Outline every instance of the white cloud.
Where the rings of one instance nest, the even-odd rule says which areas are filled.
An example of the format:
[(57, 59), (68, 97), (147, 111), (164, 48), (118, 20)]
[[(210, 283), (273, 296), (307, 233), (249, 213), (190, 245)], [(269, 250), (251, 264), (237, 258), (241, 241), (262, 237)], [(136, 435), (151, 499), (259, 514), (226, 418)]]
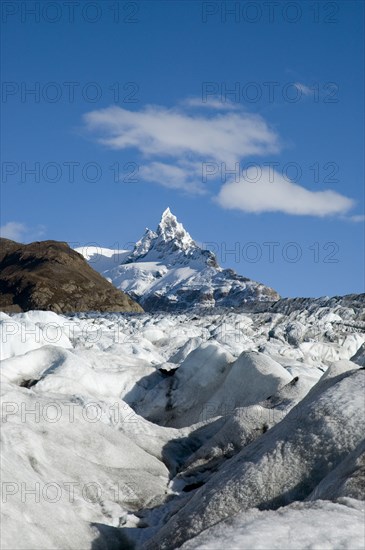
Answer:
[(197, 194), (205, 194), (206, 190), (201, 182), (201, 165), (198, 163), (183, 163), (182, 166), (178, 166), (160, 162), (153, 162), (141, 167), (139, 173), (143, 179), (163, 186), (169, 188), (182, 190), (188, 193)]
[(192, 114), (181, 108), (168, 108), (150, 105), (139, 111), (131, 111), (115, 106), (87, 113), (84, 118), (87, 129), (98, 134), (98, 141), (109, 148), (119, 150), (134, 148), (147, 159), (154, 159), (151, 164), (146, 163), (140, 170), (140, 175), (144, 178), (168, 187), (185, 189), (190, 192), (202, 192), (201, 175), (202, 162), (222, 162), (233, 166), (238, 159), (243, 159), (254, 155), (262, 156), (279, 151), (279, 138), (261, 116), (247, 113), (241, 110), (235, 112), (217, 111)]
[(248, 213), (279, 212), (295, 215), (308, 215), (320, 217), (343, 214), (347, 212), (354, 204), (353, 200), (338, 193), (330, 190), (320, 191), (312, 191), (286, 179), (281, 175), (266, 168), (262, 168), (261, 177), (253, 183), (254, 176), (247, 173), (248, 179), (237, 182), (227, 182), (221, 189), (215, 200), (225, 209), (237, 209)]
[(45, 229), (43, 226), (38, 226), (34, 228), (29, 228), (26, 224), (19, 222), (11, 221), (0, 227), (0, 237), (5, 238), (19, 242), (30, 242), (39, 238), (44, 235)]
[[(280, 152), (279, 136), (260, 115), (248, 113), (238, 106), (225, 105), (213, 98), (209, 103), (210, 109), (197, 110), (193, 107), (202, 107), (202, 102), (196, 98), (189, 98), (174, 109), (150, 104), (138, 111), (132, 111), (116, 106), (90, 112), (84, 116), (85, 128), (96, 134), (98, 141), (106, 147), (117, 150), (135, 148), (145, 160), (138, 173), (142, 179), (169, 188), (196, 194), (208, 193), (203, 178), (202, 169), (205, 163), (216, 163), (217, 170), (209, 176), (209, 181), (219, 182), (222, 166), (229, 171), (246, 159)], [(214, 200), (223, 208), (238, 209), (247, 212), (279, 212), (296, 215), (309, 215), (321, 217), (332, 215), (344, 216), (354, 204), (353, 200), (332, 190), (312, 191), (275, 173), (275, 182), (271, 184), (269, 168), (263, 168), (260, 181), (256, 183), (244, 180), (239, 183), (229, 182), (223, 185)], [(312, 92), (307, 86), (296, 82), (297, 87), (306, 95)]]
[(365, 215), (354, 215), (346, 217), (347, 220), (356, 223), (361, 223), (365, 222)]
[(8, 222), (8, 223), (0, 227), (0, 236), (3, 238), (12, 239), (10, 240), (20, 241), (26, 233), (26, 227), (23, 223), (15, 222)]
[(176, 109), (169, 109), (158, 106), (148, 106), (140, 112), (129, 111), (120, 107), (112, 107), (87, 113), (85, 119), (88, 129), (94, 131), (99, 131), (105, 135), (98, 140), (113, 149), (124, 149), (134, 147), (147, 157), (158, 156), (180, 158), (189, 154), (200, 157), (204, 160), (223, 160), (229, 162), (238, 158), (243, 158), (254, 155), (262, 155), (278, 152), (278, 137), (261, 116), (240, 111), (236, 113), (219, 113), (212, 116), (195, 115), (188, 114)]
[(303, 95), (308, 96), (312, 94), (313, 94), (313, 89), (312, 91), (309, 87), (302, 83), (297, 82), (293, 84)]
[(241, 108), (240, 105), (231, 101), (223, 101), (218, 98), (207, 97), (205, 100), (201, 97), (190, 97), (182, 102), (182, 104), (188, 107), (212, 109), (224, 111), (229, 110), (237, 110)]

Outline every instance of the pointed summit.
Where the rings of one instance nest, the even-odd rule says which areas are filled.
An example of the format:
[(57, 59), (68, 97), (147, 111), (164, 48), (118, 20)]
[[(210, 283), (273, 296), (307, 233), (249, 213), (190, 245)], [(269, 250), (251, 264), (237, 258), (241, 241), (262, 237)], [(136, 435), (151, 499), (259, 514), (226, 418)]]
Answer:
[(182, 248), (188, 247), (195, 244), (190, 235), (183, 226), (172, 213), (168, 206), (163, 213), (159, 224), (157, 228), (157, 235), (162, 239), (167, 242), (172, 240), (176, 241), (181, 244)]
[(162, 214), (159, 224), (157, 228), (157, 233), (162, 233), (160, 232), (164, 229), (162, 228), (167, 228), (175, 226), (179, 223), (177, 220), (176, 216), (173, 215), (169, 207), (167, 207)]
[(169, 207), (167, 207), (162, 214), (161, 219), (161, 221), (166, 218), (170, 217), (170, 216), (174, 217)]

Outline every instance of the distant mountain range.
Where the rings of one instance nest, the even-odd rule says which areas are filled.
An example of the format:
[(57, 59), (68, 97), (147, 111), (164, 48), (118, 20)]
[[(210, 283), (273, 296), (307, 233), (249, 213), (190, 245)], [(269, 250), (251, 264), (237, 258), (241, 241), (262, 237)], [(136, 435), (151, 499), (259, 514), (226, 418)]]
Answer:
[(89, 264), (117, 287), (127, 293), (147, 311), (161, 310), (176, 311), (188, 309), (197, 306), (202, 307), (238, 307), (248, 302), (259, 301), (276, 301), (280, 299), (279, 294), (271, 288), (240, 275), (233, 270), (220, 267), (213, 252), (200, 248), (167, 207), (155, 232), (147, 228), (142, 237), (135, 245), (133, 250), (117, 250), (94, 247), (77, 248), (76, 251), (84, 255)]

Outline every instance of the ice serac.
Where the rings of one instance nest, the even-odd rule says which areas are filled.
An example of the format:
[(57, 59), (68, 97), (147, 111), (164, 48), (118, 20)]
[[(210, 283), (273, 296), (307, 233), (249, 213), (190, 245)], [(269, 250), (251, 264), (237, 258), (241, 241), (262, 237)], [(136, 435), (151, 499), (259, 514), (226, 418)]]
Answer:
[(364, 411), (365, 369), (349, 359), (362, 355), (365, 338), (365, 294), (342, 297), (279, 301), (276, 305), (262, 303), (256, 312), (223, 310), (145, 313), (133, 315), (115, 312), (86, 312), (61, 315), (51, 311), (0, 312), (0, 333), (2, 424), (0, 432), (2, 493), (0, 547), (16, 550), (53, 549), (133, 550), (220, 549), (285, 550), (317, 548), (336, 550), (364, 550), (364, 486), (365, 480)]
[(238, 274), (234, 270), (220, 267), (213, 252), (199, 246), (167, 207), (155, 232), (148, 228), (129, 254), (119, 252), (121, 263), (99, 271), (118, 288), (127, 293), (147, 310), (181, 311), (194, 307), (238, 307), (244, 303), (256, 301), (277, 301), (280, 297), (273, 289)]
[[(196, 491), (187, 504), (169, 519), (154, 537), (145, 545), (144, 550), (168, 550), (180, 547), (183, 543), (225, 519), (245, 510), (256, 508), (263, 510), (274, 510), (294, 502), (303, 500), (311, 494), (323, 479), (351, 453), (355, 451), (354, 459), (358, 457), (360, 449), (355, 450), (363, 438), (365, 373), (359, 369), (349, 371), (319, 382), (298, 405), (294, 407), (282, 421), (245, 447), (234, 457), (228, 461), (200, 488)], [(351, 469), (351, 464), (347, 464), (342, 470), (346, 476)]]

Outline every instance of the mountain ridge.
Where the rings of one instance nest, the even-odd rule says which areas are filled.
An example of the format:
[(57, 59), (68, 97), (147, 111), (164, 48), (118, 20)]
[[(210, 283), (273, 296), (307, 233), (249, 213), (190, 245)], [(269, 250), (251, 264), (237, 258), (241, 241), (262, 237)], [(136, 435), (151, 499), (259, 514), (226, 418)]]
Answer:
[[(120, 251), (108, 249), (99, 249), (95, 247), (76, 248), (77, 251), (84, 255), (90, 264), (118, 288), (127, 293), (147, 311), (159, 310), (179, 311), (196, 307), (238, 307), (247, 302), (256, 301), (266, 301), (275, 302), (281, 298), (274, 289), (238, 274), (232, 269), (223, 269), (218, 263), (214, 253), (199, 246), (168, 208), (163, 213), (156, 231), (147, 228), (141, 238), (136, 243), (132, 251)], [(107, 268), (106, 257), (113, 258)], [(119, 265), (112, 264), (119, 257)]]

